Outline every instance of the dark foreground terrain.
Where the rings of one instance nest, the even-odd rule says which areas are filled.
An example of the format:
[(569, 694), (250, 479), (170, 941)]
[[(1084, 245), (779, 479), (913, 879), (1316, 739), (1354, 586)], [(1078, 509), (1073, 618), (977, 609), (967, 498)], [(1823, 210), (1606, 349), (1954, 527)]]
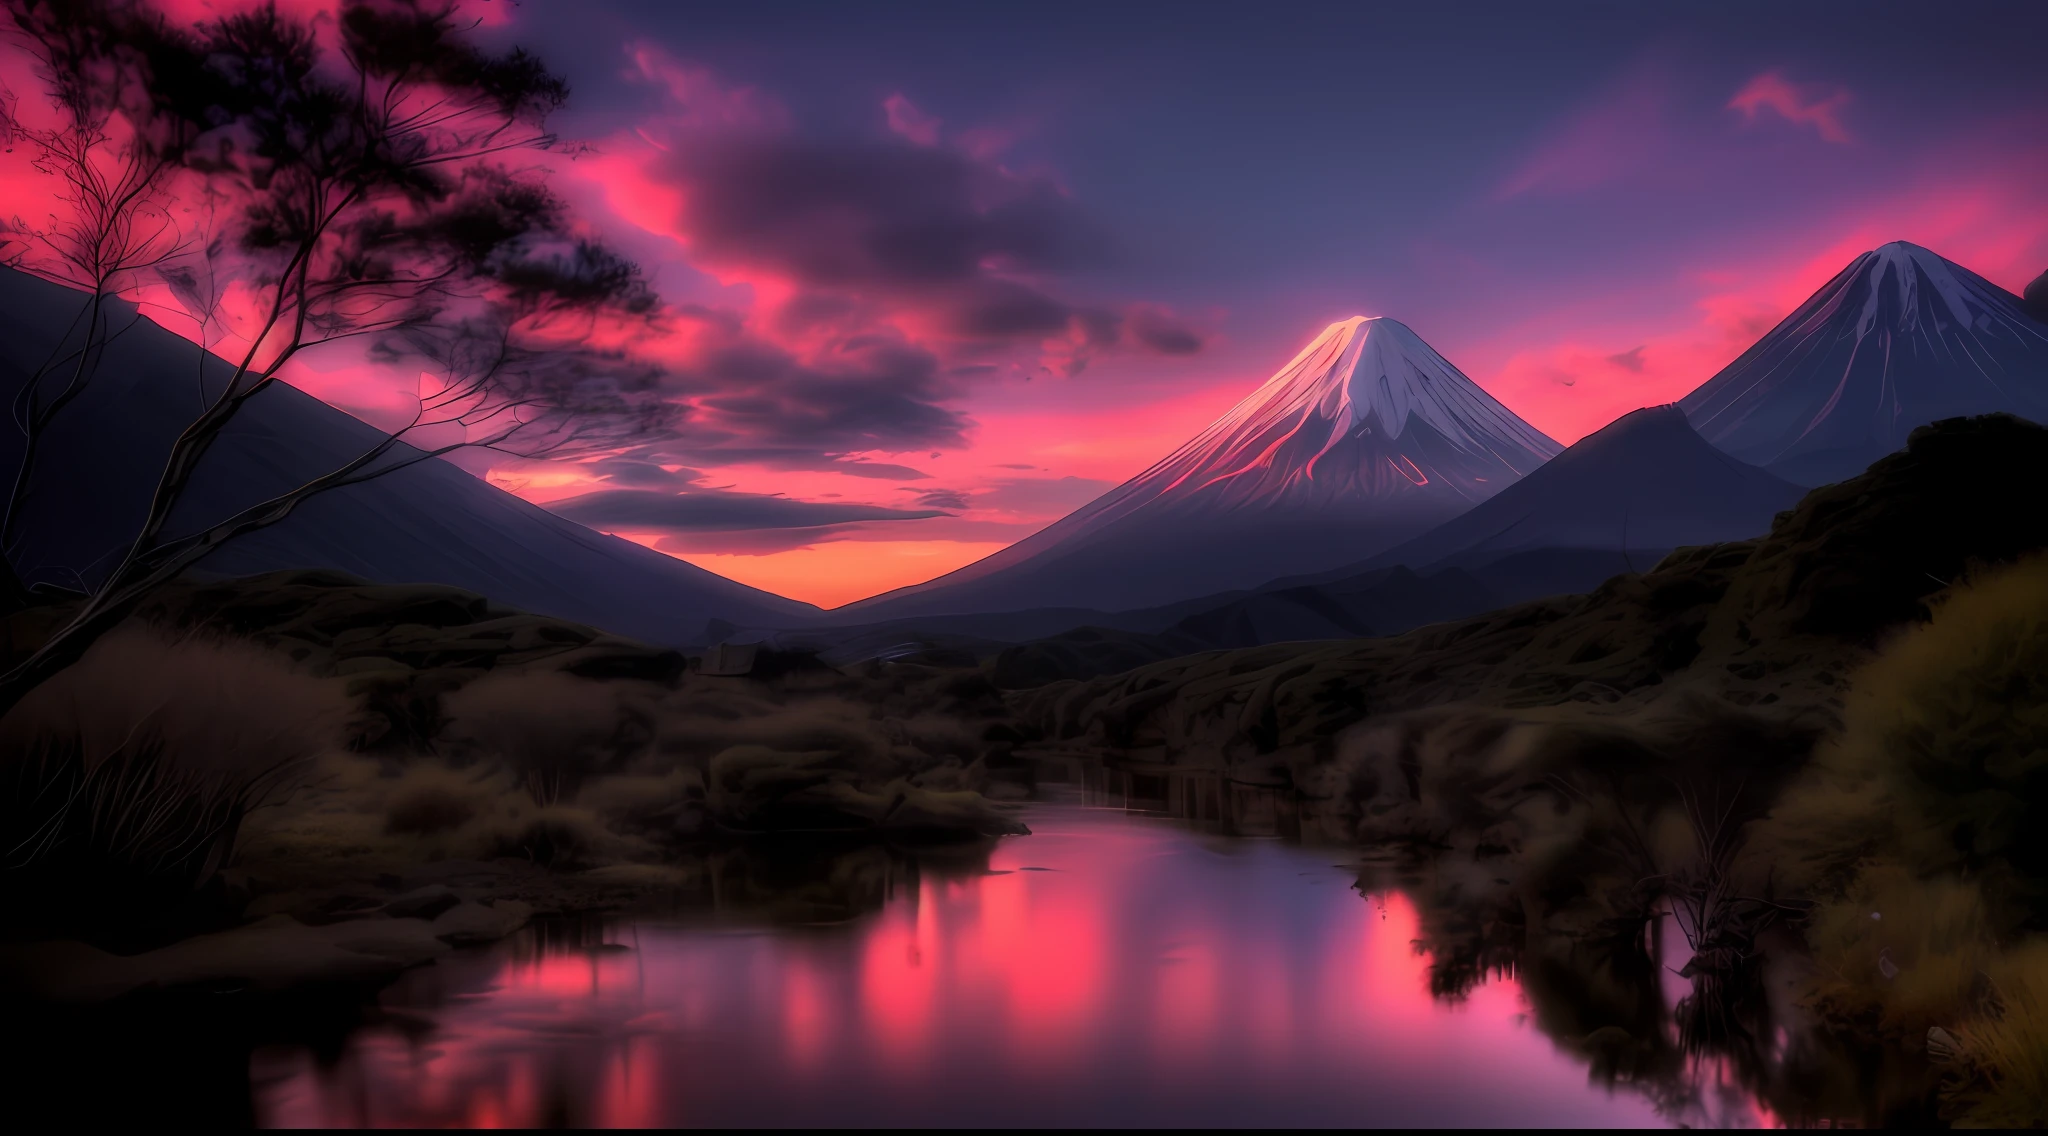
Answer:
[[(1367, 887), (1392, 881), (1418, 898), (1436, 986), (1446, 997), (1501, 969), (1520, 975), (1544, 1028), (1610, 1078), (1640, 1077), (1676, 1062), (1717, 1059), (1780, 1114), (2032, 1124), (2048, 1114), (2048, 600), (2048, 511), (2017, 504), (2048, 499), (2048, 430), (1998, 416), (1938, 423), (1856, 479), (1812, 492), (1759, 539), (1683, 550), (1584, 596), (1552, 597), (1391, 637), (1213, 651), (1092, 678), (1058, 679), (1073, 643), (971, 665), (869, 664), (838, 671), (802, 655), (696, 660), (441, 588), (373, 586), (323, 572), (181, 583), (0, 723), (8, 886), (4, 975), (16, 1004), (50, 1007), (150, 995), (160, 1007), (225, 989), (293, 1000), (319, 987), (373, 988), (401, 970), (547, 917), (712, 904), (776, 919), (846, 919), (878, 904), (871, 861), (903, 849), (968, 859), (1020, 825), (1006, 806), (1048, 761), (1278, 794), (1299, 837), (1359, 845), (1370, 854)], [(1693, 992), (1672, 1024), (1654, 1016), (1653, 929), (1669, 918), (1686, 938)], [(65, 613), (59, 601), (11, 615), (6, 649), (29, 651)], [(1808, 1057), (1760, 1062), (1774, 1044)]]
[(2048, 512), (2025, 504), (2048, 495), (2048, 431), (2004, 416), (1937, 423), (1858, 478), (1811, 492), (1758, 540), (1678, 550), (1645, 574), (1615, 577), (1591, 595), (1550, 598), (1389, 638), (1210, 652), (1104, 677), (1053, 682), (1012, 696), (1018, 717), (1047, 747), (1157, 772), (1202, 768), (1239, 782), (1291, 786), (1331, 837), (1386, 850), (1389, 871), (1432, 901), (1428, 942), (1447, 992), (1503, 966), (1540, 985), (1546, 972), (1584, 990), (1598, 972), (1618, 996), (1595, 1014), (1580, 996), (1555, 1032), (1608, 1070), (1652, 1066), (1665, 1047), (1613, 963), (1637, 959), (1656, 913), (1670, 911), (1687, 939), (1696, 994), (1680, 1032), (1703, 1053), (1752, 1054), (1797, 1010), (1817, 1051), (1860, 1053), (1857, 1062), (1805, 1069), (1806, 1083), (1752, 1086), (1766, 1097), (1833, 1095), (1843, 1114), (2013, 1125), (2048, 1119), (2048, 730)]

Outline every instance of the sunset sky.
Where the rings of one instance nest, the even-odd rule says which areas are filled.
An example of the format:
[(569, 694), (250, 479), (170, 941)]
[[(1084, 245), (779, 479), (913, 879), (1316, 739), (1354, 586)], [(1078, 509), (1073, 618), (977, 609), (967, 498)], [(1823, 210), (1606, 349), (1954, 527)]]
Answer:
[[(555, 162), (555, 183), (589, 225), (646, 266), (666, 303), (662, 335), (642, 346), (687, 410), (675, 437), (583, 465), (496, 462), (487, 476), (530, 499), (750, 584), (828, 607), (944, 573), (1020, 539), (1158, 459), (1266, 378), (1327, 322), (1356, 314), (1397, 316), (1509, 407), (1565, 443), (1636, 407), (1674, 400), (1707, 378), (1858, 253), (1894, 238), (1919, 242), (2015, 291), (2048, 265), (2048, 4), (1490, 4), (697, 4), (535, 0), (471, 5), (491, 43), (528, 45), (571, 80), (575, 96), (552, 126), (590, 150)], [(312, 358), (293, 380), (345, 407), (372, 402), (358, 360)]]

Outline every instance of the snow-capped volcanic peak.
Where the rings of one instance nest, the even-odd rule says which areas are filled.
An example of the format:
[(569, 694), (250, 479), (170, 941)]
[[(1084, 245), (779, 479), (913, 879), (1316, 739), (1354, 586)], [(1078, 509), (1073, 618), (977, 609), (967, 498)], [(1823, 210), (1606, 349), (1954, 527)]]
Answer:
[(1172, 496), (1209, 491), (1235, 501), (1323, 498), (1332, 492), (1384, 496), (1436, 485), (1476, 501), (1553, 456), (1560, 447), (1489, 396), (1407, 326), (1389, 317), (1354, 317), (1330, 325), (1285, 367), (1207, 429), (1126, 487), (1141, 496)]
[(1392, 318), (1359, 316), (1331, 324), (1303, 353), (1215, 425), (1222, 429), (1308, 406), (1335, 426), (1332, 442), (1363, 426), (1378, 424), (1389, 439), (1399, 439), (1411, 416), (1433, 427), (1447, 439), (1480, 452), (1492, 449), (1502, 434), (1519, 435), (1535, 449), (1553, 448), (1550, 441), (1489, 397), (1408, 327)]
[(1734, 362), (1679, 403), (1703, 437), (1726, 452), (1803, 484), (1822, 484), (1858, 473), (1871, 461), (1902, 446), (1913, 428), (1942, 418), (2002, 411), (2048, 421), (2048, 327), (2028, 312), (2020, 297), (1923, 247), (1900, 240), (1862, 254)]
[(1867, 277), (1872, 284), (1861, 308), (1856, 331), (1861, 337), (1874, 331), (1887, 308), (1899, 315), (1897, 331), (1920, 331), (1923, 319), (1945, 319), (1959, 328), (1989, 326), (1994, 319), (1988, 303), (1993, 297), (1983, 286), (1984, 282), (1973, 275), (1974, 285), (1958, 276), (1952, 264), (1926, 248), (1903, 241), (1894, 241), (1862, 255), (1847, 271)]
[(870, 611), (911, 614), (1073, 606), (1118, 610), (1203, 595), (1357, 562), (1422, 532), (1506, 487), (1559, 452), (1560, 446), (1493, 399), (1407, 327), (1394, 319), (1355, 317), (1329, 325), (1282, 368), (1229, 411), (1155, 465), (1041, 531), (965, 568), (863, 604)]

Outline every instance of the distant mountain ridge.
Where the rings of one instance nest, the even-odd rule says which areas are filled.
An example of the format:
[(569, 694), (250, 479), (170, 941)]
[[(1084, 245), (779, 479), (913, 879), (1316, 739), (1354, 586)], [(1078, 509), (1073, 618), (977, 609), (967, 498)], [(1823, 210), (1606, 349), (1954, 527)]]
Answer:
[(1740, 357), (1679, 402), (1700, 434), (1716, 447), (1795, 482), (1817, 485), (1853, 476), (1879, 457), (1899, 449), (1914, 428), (1935, 420), (2001, 411), (2037, 421), (2048, 420), (2048, 328), (2021, 298), (1918, 245), (1897, 240), (1858, 257)]
[(1405, 564), (1420, 571), (1453, 567), (1478, 569), (1514, 556), (1553, 550), (1610, 550), (1619, 554), (1612, 562), (1643, 571), (1676, 547), (1750, 538), (1767, 530), (1775, 514), (1796, 504), (1806, 489), (1717, 450), (1698, 435), (1676, 404), (1634, 410), (1581, 440), (1509, 489), (1435, 529), (1369, 561), (1367, 568)]
[[(2048, 305), (2048, 272), (2028, 287), (2026, 302), (1920, 247), (1896, 241), (1859, 257), (1749, 351), (1682, 401), (1627, 414), (1453, 518), (1380, 553), (1321, 570), (1283, 572), (1273, 579), (1159, 606), (1091, 611), (1048, 605), (1006, 617), (974, 616), (983, 651), (1004, 639), (1039, 642), (1075, 658), (1095, 652), (1112, 661), (1260, 642), (1382, 635), (1539, 596), (1587, 592), (1616, 574), (1647, 571), (1674, 548), (1753, 538), (1802, 498), (1804, 486), (1857, 475), (1929, 420), (1994, 411), (2048, 419), (2035, 397), (2048, 387), (2048, 363), (2037, 349), (2048, 333), (2028, 310)], [(1349, 385), (1334, 393), (1326, 382), (1351, 344), (1331, 333), (1394, 322), (1357, 320), (1334, 326), (1261, 391), (1203, 434), (1210, 441), (1268, 413), (1271, 387), (1289, 391), (1279, 402), (1329, 407), (1328, 421), (1358, 421)], [(1757, 451), (1777, 463), (1766, 469), (1701, 436), (1710, 427), (1735, 446), (1772, 421), (1805, 422), (1797, 435)], [(1183, 479), (1242, 447), (1191, 443), (1154, 470)], [(1262, 488), (1288, 484), (1270, 471), (1319, 468), (1320, 451), (1305, 462), (1254, 464)], [(923, 627), (965, 629), (964, 617), (927, 619)], [(914, 636), (913, 616), (893, 622), (889, 635)], [(1269, 452), (1283, 452), (1303, 434), (1294, 429)], [(1320, 444), (1343, 430), (1310, 436)]]
[(1141, 474), (1031, 537), (944, 577), (848, 606), (844, 611), (865, 621), (916, 615), (1070, 607), (1118, 610), (1255, 585), (1291, 571), (1340, 565), (1388, 547), (1494, 494), (1559, 451), (1560, 446), (1480, 389), (1406, 326), (1392, 319), (1356, 317), (1330, 325), (1274, 376), (1194, 438)]
[[(203, 572), (231, 576), (300, 568), (331, 568), (380, 583), (439, 583), (474, 591), (500, 604), (667, 646), (695, 643), (714, 616), (748, 624), (808, 622), (819, 613), (814, 607), (754, 589), (628, 541), (593, 531), (536, 507), (444, 461), (430, 460), (379, 479), (313, 498), (282, 523), (238, 538), (199, 565)], [(112, 326), (125, 329), (112, 341), (92, 387), (57, 418), (13, 561), (24, 581), (76, 588), (92, 583), (136, 529), (176, 432), (198, 412), (197, 347), (122, 306)], [(382, 436), (372, 426), (282, 383), (250, 401), (202, 464), (187, 505), (172, 522), (212, 520), (337, 466)], [(72, 323), (83, 295), (13, 269), (0, 269), (0, 393), (11, 398)], [(0, 428), (0, 472), (11, 478), (21, 459), (21, 434)], [(224, 383), (227, 364), (214, 358), (207, 381)]]

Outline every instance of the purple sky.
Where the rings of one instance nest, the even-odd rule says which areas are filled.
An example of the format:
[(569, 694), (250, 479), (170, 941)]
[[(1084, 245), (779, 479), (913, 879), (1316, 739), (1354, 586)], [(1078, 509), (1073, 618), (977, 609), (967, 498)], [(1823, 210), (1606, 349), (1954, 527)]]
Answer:
[[(1671, 401), (1706, 379), (1856, 254), (1890, 239), (1915, 240), (2015, 290), (2048, 265), (2048, 4), (1829, 3), (1605, 4), (671, 3), (465, 1), (489, 41), (530, 46), (572, 81), (574, 98), (552, 125), (588, 152), (557, 163), (556, 182), (591, 227), (647, 265), (668, 306), (663, 335), (643, 346), (688, 410), (675, 440), (583, 466), (501, 464), (493, 480), (564, 512), (758, 586), (831, 605), (940, 574), (1023, 537), (1162, 456), (1278, 369), (1326, 323), (1355, 314), (1397, 316), (1532, 424), (1567, 442), (1638, 406)], [(372, 403), (356, 361), (311, 359), (296, 381), (344, 406)], [(182, 16), (225, 5), (176, 0)]]

